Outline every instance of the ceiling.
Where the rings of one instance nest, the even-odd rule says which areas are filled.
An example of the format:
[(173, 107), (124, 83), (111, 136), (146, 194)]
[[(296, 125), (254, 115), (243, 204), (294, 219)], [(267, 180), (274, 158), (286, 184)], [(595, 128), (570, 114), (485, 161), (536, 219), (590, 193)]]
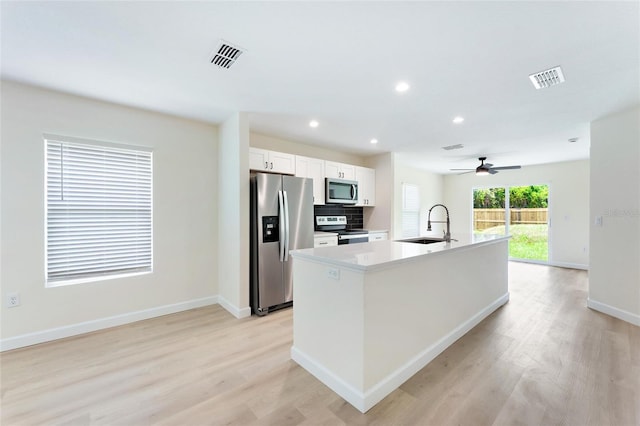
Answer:
[[(235, 111), (248, 111), (251, 131), (362, 155), (394, 151), (412, 165), (443, 174), (450, 168), (475, 167), (481, 154), (496, 166), (518, 164), (527, 165), (589, 158), (589, 122), (640, 103), (640, 2), (480, 2), (205, 2), (19, 2), (1, 1), (1, 73), (4, 78), (94, 98), (220, 124)], [(219, 68), (209, 62), (221, 38), (246, 50), (230, 69)], [(528, 79), (529, 74), (561, 65), (567, 82), (537, 91)], [(410, 83), (409, 91), (399, 94), (393, 89), (400, 79)], [(445, 151), (441, 147), (463, 143), (464, 149)], [(462, 124), (451, 123), (456, 115), (466, 119)], [(307, 125), (312, 118), (320, 123), (316, 129)]]

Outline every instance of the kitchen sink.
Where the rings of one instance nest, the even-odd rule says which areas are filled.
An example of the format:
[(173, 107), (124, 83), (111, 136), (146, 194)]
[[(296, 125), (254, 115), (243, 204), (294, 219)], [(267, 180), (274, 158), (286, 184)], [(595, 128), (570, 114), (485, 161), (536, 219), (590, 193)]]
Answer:
[(411, 238), (409, 239), (397, 240), (400, 242), (405, 242), (423, 244), (430, 244), (434, 243), (443, 242), (445, 238), (425, 237), (419, 237), (415, 238)]

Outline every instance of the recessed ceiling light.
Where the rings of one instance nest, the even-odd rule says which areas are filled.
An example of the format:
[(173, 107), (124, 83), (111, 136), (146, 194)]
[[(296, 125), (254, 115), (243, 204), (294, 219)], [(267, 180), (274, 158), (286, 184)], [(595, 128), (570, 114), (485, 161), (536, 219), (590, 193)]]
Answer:
[(313, 128), (315, 128), (319, 126), (319, 122), (315, 120), (311, 120), (309, 123), (309, 126)]
[(396, 83), (395, 90), (398, 92), (403, 93), (401, 92), (405, 92), (410, 88), (409, 84), (403, 81)]
[(458, 124), (462, 123), (464, 120), (464, 118), (460, 116), (456, 116), (453, 120), (452, 119), (453, 123)]
[(374, 138), (375, 139), (371, 139), (370, 142), (372, 144), (377, 144), (378, 142), (378, 140)]

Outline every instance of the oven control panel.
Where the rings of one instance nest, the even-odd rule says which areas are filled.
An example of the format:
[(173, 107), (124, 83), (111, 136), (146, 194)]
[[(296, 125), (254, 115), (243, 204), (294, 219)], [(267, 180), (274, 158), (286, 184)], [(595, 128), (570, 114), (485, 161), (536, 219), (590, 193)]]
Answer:
[(333, 225), (345, 225), (346, 227), (347, 221), (347, 217), (345, 216), (316, 216), (316, 225), (320, 226)]

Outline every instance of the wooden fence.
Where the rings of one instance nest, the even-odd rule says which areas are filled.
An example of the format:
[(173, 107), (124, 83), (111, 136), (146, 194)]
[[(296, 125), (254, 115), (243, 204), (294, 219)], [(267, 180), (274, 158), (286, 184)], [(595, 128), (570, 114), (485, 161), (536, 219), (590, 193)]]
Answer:
[[(510, 209), (510, 224), (546, 224), (548, 220), (548, 208), (528, 208), (526, 209)], [(505, 224), (505, 209), (474, 209), (474, 230), (481, 230)]]

